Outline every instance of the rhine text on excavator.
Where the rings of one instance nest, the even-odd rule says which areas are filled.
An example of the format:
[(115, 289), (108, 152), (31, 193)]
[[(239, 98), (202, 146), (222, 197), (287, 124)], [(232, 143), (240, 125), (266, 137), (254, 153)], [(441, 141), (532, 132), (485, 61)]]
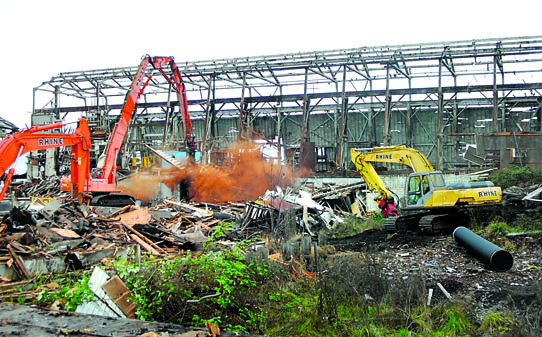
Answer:
[(60, 145), (63, 145), (63, 138), (42, 138), (38, 139), (38, 146)]
[(497, 197), (498, 195), (497, 191), (491, 190), (487, 191), (482, 191), (478, 192), (480, 198), (485, 197)]

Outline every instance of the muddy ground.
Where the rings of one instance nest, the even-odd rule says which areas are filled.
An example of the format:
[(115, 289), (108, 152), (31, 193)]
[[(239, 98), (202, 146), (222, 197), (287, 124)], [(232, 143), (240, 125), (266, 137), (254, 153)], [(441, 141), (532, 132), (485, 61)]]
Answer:
[(541, 327), (542, 316), (539, 312), (542, 307), (542, 270), (541, 254), (542, 250), (542, 234), (538, 233), (499, 238), (490, 241), (512, 253), (514, 261), (512, 268), (505, 272), (497, 272), (482, 262), (454, 241), (451, 232), (437, 235), (406, 231), (391, 234), (382, 229), (371, 229), (350, 237), (339, 239), (330, 239), (329, 242), (337, 252), (361, 252), (381, 267), (381, 273), (391, 279), (406, 278), (420, 275), (425, 284), (420, 285), (433, 290), (432, 305), (448, 299), (438, 286), (439, 282), (451, 296), (451, 300), (458, 299), (468, 302), (477, 322), (481, 323), (486, 313), (497, 312), (525, 320), (524, 324), (531, 327)]

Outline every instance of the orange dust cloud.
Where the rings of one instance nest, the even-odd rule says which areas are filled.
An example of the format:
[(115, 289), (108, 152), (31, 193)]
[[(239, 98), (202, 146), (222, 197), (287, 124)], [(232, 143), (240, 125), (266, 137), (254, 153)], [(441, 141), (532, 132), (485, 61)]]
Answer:
[(137, 172), (119, 183), (118, 188), (120, 189), (121, 193), (130, 195), (140, 200), (145, 203), (150, 201), (155, 195), (160, 182), (161, 182), (161, 177), (157, 175), (150, 175), (149, 173), (141, 172)]
[(259, 149), (248, 143), (240, 143), (223, 152), (225, 159), (220, 167), (207, 165), (191, 165), (181, 172), (177, 171), (164, 182), (172, 189), (184, 180), (189, 183), (189, 194), (192, 200), (202, 202), (214, 202), (237, 201), (254, 200), (261, 196), (268, 190), (273, 190), (278, 186), (284, 187), (292, 184), (294, 177), (291, 167), (266, 161), (262, 156)]

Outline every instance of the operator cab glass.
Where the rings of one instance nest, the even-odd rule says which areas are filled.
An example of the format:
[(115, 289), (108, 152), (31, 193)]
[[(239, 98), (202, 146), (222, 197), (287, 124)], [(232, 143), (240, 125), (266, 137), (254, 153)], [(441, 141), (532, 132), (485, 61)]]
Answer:
[(433, 190), (438, 189), (442, 189), (446, 188), (446, 186), (443, 174), (440, 172), (437, 171), (435, 172), (428, 173), (428, 175), (431, 181), (432, 188)]
[(442, 172), (436, 171), (434, 172), (420, 172), (411, 174), (408, 179), (406, 188), (407, 190), (407, 195), (406, 197), (408, 206), (423, 206), (430, 198), (434, 190), (445, 189), (446, 187)]
[(407, 201), (408, 205), (416, 205), (421, 196), (421, 177), (419, 176), (410, 176), (408, 181), (407, 188), (407, 193), (408, 197)]

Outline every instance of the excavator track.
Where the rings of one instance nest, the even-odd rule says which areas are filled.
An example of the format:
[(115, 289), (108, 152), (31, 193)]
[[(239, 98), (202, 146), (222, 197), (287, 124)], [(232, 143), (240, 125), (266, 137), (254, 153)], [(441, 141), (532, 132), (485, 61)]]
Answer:
[(385, 219), (384, 226), (386, 231), (389, 232), (393, 232), (397, 231), (396, 222), (399, 217), (389, 217)]
[(121, 194), (102, 194), (104, 195), (99, 195), (95, 197), (90, 201), (90, 205), (93, 206), (118, 207), (123, 207), (129, 205), (135, 205), (135, 199), (133, 196)]
[(390, 232), (394, 232), (398, 230), (412, 230), (417, 231), (418, 227), (419, 219), (427, 213), (420, 213), (422, 214), (403, 215), (399, 216), (395, 216), (386, 218), (384, 225), (386, 231)]
[(468, 227), (469, 221), (468, 215), (464, 212), (456, 212), (448, 214), (430, 214), (424, 211), (424, 213), (396, 216), (386, 218), (384, 225), (386, 232), (394, 232), (400, 230), (407, 230), (418, 231), (418, 230), (429, 233), (434, 233), (452, 230), (460, 226)]
[(469, 216), (462, 212), (457, 212), (450, 214), (445, 214), (427, 215), (422, 217), (419, 221), (419, 230), (429, 233), (434, 233), (446, 231), (450, 231), (460, 226), (464, 226), (468, 227), (469, 221)]
[(419, 227), (421, 231), (431, 233), (435, 233), (435, 230), (433, 226), (434, 222), (437, 218), (442, 217), (441, 215), (429, 215), (421, 218), (419, 222)]

